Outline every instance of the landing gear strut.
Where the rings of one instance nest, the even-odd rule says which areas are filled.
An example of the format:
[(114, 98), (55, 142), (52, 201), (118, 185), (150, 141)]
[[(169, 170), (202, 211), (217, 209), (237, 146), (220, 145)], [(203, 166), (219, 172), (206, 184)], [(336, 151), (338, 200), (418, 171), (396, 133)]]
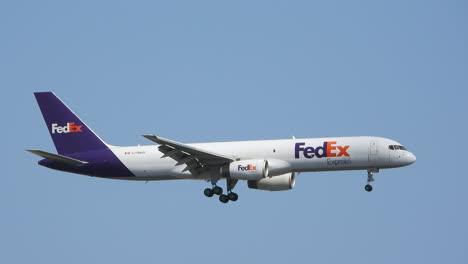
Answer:
[(372, 185), (369, 184), (374, 181), (373, 174), (379, 172), (379, 169), (375, 168), (373, 169), (369, 169), (367, 170), (368, 174), (367, 179), (367, 184), (365, 185), (365, 189), (367, 192), (371, 192), (373, 189)]
[(238, 180), (228, 179), (226, 179), (227, 190), (227, 194), (221, 194), (219, 198), (220, 202), (225, 203), (229, 202), (230, 201), (237, 201), (238, 199), (238, 195), (232, 191), (236, 184), (237, 184)]

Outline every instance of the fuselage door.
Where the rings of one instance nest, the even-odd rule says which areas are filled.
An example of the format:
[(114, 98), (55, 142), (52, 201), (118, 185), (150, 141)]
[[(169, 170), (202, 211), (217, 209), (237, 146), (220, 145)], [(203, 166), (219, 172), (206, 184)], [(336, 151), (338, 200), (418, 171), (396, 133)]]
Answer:
[(376, 161), (378, 157), (378, 152), (377, 143), (375, 142), (370, 142), (369, 151), (369, 161)]

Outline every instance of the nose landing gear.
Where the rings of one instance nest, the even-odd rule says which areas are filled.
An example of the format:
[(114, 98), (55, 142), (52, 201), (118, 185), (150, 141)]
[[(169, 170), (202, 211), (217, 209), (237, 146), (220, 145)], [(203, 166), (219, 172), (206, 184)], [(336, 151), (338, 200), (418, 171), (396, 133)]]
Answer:
[(367, 192), (371, 192), (373, 189), (372, 185), (369, 184), (374, 181), (373, 174), (379, 172), (379, 169), (377, 168), (372, 168), (374, 169), (369, 169), (367, 170), (368, 174), (367, 179), (367, 184), (365, 185), (365, 189)]

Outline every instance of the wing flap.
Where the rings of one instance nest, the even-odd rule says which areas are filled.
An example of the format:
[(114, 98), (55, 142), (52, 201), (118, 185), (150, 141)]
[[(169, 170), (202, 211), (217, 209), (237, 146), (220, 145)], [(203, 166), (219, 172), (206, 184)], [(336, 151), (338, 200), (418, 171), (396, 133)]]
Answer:
[(189, 171), (194, 174), (197, 174), (198, 170), (199, 170), (204, 167), (203, 166), (196, 158), (194, 155), (189, 154), (182, 151), (166, 145), (161, 145), (157, 148), (164, 154), (161, 158), (169, 157), (174, 160), (177, 161), (176, 166), (177, 166), (184, 164), (187, 166), (181, 171)]

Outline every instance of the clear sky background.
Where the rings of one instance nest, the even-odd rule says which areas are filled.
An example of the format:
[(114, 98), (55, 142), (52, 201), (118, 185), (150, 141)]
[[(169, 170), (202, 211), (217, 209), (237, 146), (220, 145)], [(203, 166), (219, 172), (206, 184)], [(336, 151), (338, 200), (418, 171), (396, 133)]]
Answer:
[[(4, 168), (0, 185), (0, 263), (385, 263), (468, 263), (468, 179), (467, 170), (468, 6), (466, 1), (373, 1), (4, 1), (0, 3), (0, 63), (2, 159)], [(285, 192), (267, 192), (248, 189), (245, 183), (238, 184), (239, 202), (226, 204), (204, 197), (202, 191), (209, 184), (197, 181), (133, 182), (100, 179), (54, 171), (36, 165), (39, 158), (23, 150), (33, 148), (56, 152), (33, 95), (33, 91), (54, 91), (91, 127), (107, 142), (117, 145), (151, 144), (140, 134), (151, 133), (183, 142), (196, 142), (307, 137), (372, 135), (386, 137), (399, 141), (417, 155), (418, 161), (410, 167), (382, 171), (377, 175), (373, 193), (365, 192), (366, 171), (303, 173), (298, 177), (295, 189)]]

